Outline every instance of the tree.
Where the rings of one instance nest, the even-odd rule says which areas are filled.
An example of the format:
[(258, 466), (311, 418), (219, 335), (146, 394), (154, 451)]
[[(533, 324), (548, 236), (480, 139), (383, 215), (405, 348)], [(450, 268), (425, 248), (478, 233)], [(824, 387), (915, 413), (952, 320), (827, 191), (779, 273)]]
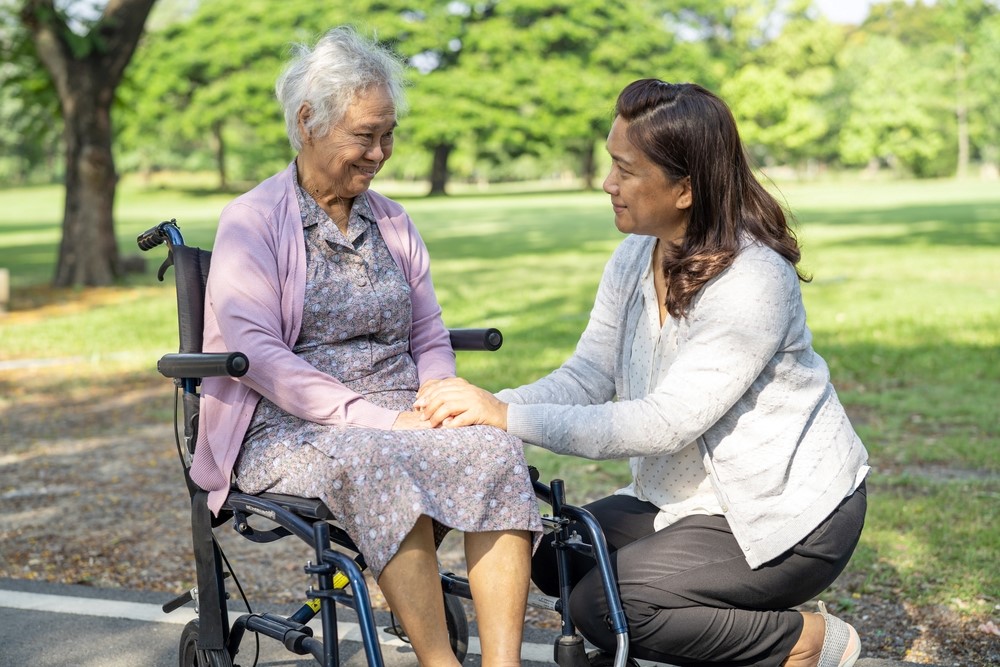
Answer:
[[(0, 0), (0, 88), (3, 92), (0, 102), (0, 180), (10, 183), (22, 184), (28, 182), (46, 165), (51, 166), (59, 148), (59, 109), (58, 100), (47, 76), (40, 69), (29, 34), (21, 22), (12, 0)], [(52, 177), (50, 168), (48, 176)]]
[(968, 70), (970, 111), (969, 115), (970, 133), (972, 145), (982, 163), (989, 166), (995, 175), (1000, 165), (1000, 105), (996, 104), (1000, 96), (1000, 13), (996, 13), (986, 19), (976, 28), (970, 52), (970, 66)]
[(871, 15), (863, 27), (867, 33), (891, 36), (912, 50), (917, 61), (930, 67), (934, 72), (928, 92), (934, 103), (953, 116), (948, 125), (954, 128), (952, 139), (953, 152), (948, 159), (959, 178), (967, 175), (975, 141), (973, 133), (983, 130), (989, 133), (989, 123), (981, 124), (979, 118), (992, 116), (996, 100), (981, 93), (991, 87), (997, 73), (995, 54), (996, 45), (989, 33), (990, 20), (998, 15), (998, 3), (994, 0), (941, 0), (937, 2), (915, 3), (894, 0), (888, 3), (873, 6)]
[(169, 165), (193, 170), (209, 164), (215, 168), (219, 189), (227, 190), (232, 180), (259, 180), (288, 162), (291, 156), (282, 115), (274, 96), (274, 85), (293, 41), (310, 42), (339, 18), (318, 12), (314, 3), (284, 2), (277, 5), (263, 0), (216, 0), (200, 4), (193, 13), (147, 35), (122, 90), (129, 109), (122, 137), (125, 149), (138, 156), (139, 168), (145, 171)]
[(25, 0), (20, 16), (32, 39), (39, 59), (49, 74), (59, 100), (64, 127), (66, 196), (60, 248), (54, 281), (55, 286), (88, 285), (109, 285), (122, 273), (113, 223), (113, 205), (117, 182), (112, 149), (113, 134), (111, 112), (117, 87), (138, 43), (144, 23), (155, 0), (109, 0), (99, 18), (84, 25), (80, 34), (74, 31), (66, 14), (55, 6), (54, 0)]
[[(943, 0), (938, 8), (940, 24), (945, 34), (950, 37), (953, 57), (953, 82), (952, 86), (954, 111), (957, 127), (957, 176), (963, 179), (968, 173), (971, 156), (970, 115), (976, 112), (971, 108), (973, 97), (969, 79), (974, 49), (981, 54), (981, 46), (976, 44), (977, 38), (989, 34), (976, 29), (997, 14), (997, 9), (988, 0)], [(991, 107), (996, 103), (991, 101)]]
[(785, 8), (780, 31), (773, 35), (761, 35), (757, 47), (744, 52), (745, 64), (723, 82), (720, 91), (731, 107), (740, 127), (742, 138), (758, 161), (802, 166), (816, 159), (830, 158), (835, 152), (833, 142), (833, 116), (829, 101), (834, 84), (836, 56), (844, 41), (843, 31), (826, 20), (812, 15), (811, 2), (798, 1)]
[[(433, 155), (430, 178), (433, 192), (443, 192), (447, 179), (449, 155), (459, 141), (471, 135), (484, 122), (479, 103), (469, 91), (469, 77), (458, 67), (466, 25), (488, 16), (491, 4), (442, 3), (425, 0), (355, 0), (349, 8), (337, 5), (319, 8), (313, 1), (291, 0), (278, 4), (261, 0), (215, 0), (201, 4), (191, 17), (153, 33), (137, 59), (133, 84), (128, 86), (132, 112), (126, 137), (130, 151), (149, 150), (160, 157), (181, 145), (198, 155), (206, 156), (211, 148), (221, 187), (228, 183), (234, 147), (249, 146), (246, 167), (271, 166), (278, 157), (286, 161), (290, 154), (280, 110), (274, 100), (273, 87), (291, 42), (313, 42), (325, 29), (348, 22), (393, 48), (415, 68), (410, 96), (412, 112), (397, 132), (401, 145), (411, 141)], [(355, 17), (377, 17), (369, 26)], [(239, 15), (242, 19), (234, 25), (232, 16)]]
[(476, 37), (477, 70), (492, 72), (494, 79), (483, 93), (490, 107), (504, 109), (509, 125), (503, 134), (491, 133), (486, 142), (497, 146), (499, 155), (523, 152), (539, 155), (556, 146), (576, 159), (585, 188), (592, 188), (596, 179), (595, 144), (604, 140), (610, 128), (615, 100), (622, 88), (635, 79), (653, 76), (670, 77), (693, 71), (685, 49), (666, 28), (656, 8), (631, 0), (511, 0), (498, 5), (492, 22), (479, 27), (490, 32)]
[(482, 96), (484, 89), (498, 81), (475, 69), (472, 35), (493, 22), (497, 0), (486, 0), (476, 3), (397, 0), (391, 12), (384, 12), (379, 23), (379, 36), (393, 45), (414, 69), (410, 94), (411, 111), (398, 136), (412, 141), (430, 154), (429, 195), (445, 195), (451, 170), (450, 161), (455, 150), (464, 142), (475, 141), (490, 129), (498, 118), (497, 110), (489, 108)]
[(924, 46), (921, 52), (902, 43), (894, 37), (859, 33), (848, 49), (842, 51), (839, 64), (840, 76), (838, 87), (848, 98), (848, 113), (840, 132), (840, 155), (846, 164), (887, 164), (898, 171), (908, 172), (920, 177), (941, 176), (954, 170), (954, 154), (948, 150), (955, 131), (948, 106), (942, 102), (942, 92), (947, 88), (941, 79), (940, 51)]

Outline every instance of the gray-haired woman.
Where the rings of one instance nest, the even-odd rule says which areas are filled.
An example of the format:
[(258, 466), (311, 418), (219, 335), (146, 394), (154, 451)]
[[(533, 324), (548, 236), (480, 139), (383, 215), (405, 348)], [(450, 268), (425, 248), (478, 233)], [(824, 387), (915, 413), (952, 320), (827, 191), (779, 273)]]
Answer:
[(208, 378), (203, 385), (201, 433), (191, 473), (196, 482), (210, 492), (209, 505), (217, 512), (225, 500), (232, 473), (245, 492), (270, 491), (323, 499), (358, 545), (392, 609), (399, 616), (421, 664), (455, 666), (445, 625), (436, 551), (435, 527), (464, 531), (466, 554), (486, 666), (519, 663), (533, 533), (540, 536), (541, 522), (519, 439), (491, 426), (435, 431), (411, 409), (419, 388), (455, 375), (454, 356), (430, 279), (427, 250), (408, 215), (398, 204), (368, 189), (373, 179), (391, 155), (398, 113), (403, 106), (402, 65), (389, 51), (343, 26), (327, 32), (313, 48), (299, 47), (276, 85), (292, 145), (299, 153), (288, 167), (230, 203), (220, 217), (207, 292), (205, 350), (244, 350), (252, 362), (245, 378)]

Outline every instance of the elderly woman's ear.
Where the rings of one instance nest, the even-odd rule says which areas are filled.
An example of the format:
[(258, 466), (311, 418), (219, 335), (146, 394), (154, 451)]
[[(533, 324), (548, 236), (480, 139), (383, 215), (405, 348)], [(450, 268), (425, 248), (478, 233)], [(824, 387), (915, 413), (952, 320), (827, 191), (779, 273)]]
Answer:
[(300, 137), (303, 142), (310, 138), (312, 133), (310, 129), (308, 129), (308, 122), (312, 116), (312, 109), (310, 103), (303, 103), (298, 112), (297, 117), (298, 128)]

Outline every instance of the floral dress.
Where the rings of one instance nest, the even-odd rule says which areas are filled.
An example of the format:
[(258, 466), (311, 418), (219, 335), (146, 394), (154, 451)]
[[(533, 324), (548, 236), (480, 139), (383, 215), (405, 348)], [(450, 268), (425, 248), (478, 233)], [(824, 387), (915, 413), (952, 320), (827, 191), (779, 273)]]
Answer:
[[(430, 516), (437, 524), (467, 532), (526, 530), (541, 535), (540, 515), (524, 458), (522, 441), (497, 428), (477, 426), (454, 429), (396, 430), (322, 425), (296, 418), (263, 397), (257, 407), (235, 468), (238, 486), (246, 493), (275, 492), (323, 500), (358, 547), (377, 579), (421, 514)], [(373, 402), (388, 409), (409, 410), (419, 387), (416, 366), (408, 351), (411, 322), (410, 288), (382, 238), (365, 194), (356, 198), (345, 235), (310, 196), (299, 188), (298, 195), (305, 231), (307, 270), (303, 323), (293, 352)]]

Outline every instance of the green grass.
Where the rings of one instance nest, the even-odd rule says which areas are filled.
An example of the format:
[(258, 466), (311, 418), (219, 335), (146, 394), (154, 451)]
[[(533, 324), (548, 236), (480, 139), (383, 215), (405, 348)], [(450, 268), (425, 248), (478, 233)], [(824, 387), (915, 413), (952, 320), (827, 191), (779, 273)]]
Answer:
[[(1000, 590), (1000, 535), (994, 520), (1000, 489), (1000, 201), (997, 183), (948, 181), (871, 183), (844, 181), (811, 185), (783, 184), (780, 192), (797, 217), (804, 269), (815, 278), (803, 289), (815, 346), (828, 362), (839, 393), (873, 458), (868, 526), (851, 567), (864, 592), (890, 590), (916, 603), (953, 605), (963, 613), (988, 614)], [(530, 381), (555, 367), (570, 354), (587, 318), (603, 265), (621, 237), (613, 227), (607, 198), (601, 193), (471, 195), (441, 199), (401, 198), (423, 233), (433, 256), (433, 274), (448, 326), (496, 325), (505, 332), (505, 347), (493, 354), (461, 353), (460, 372), (491, 390)], [(32, 306), (52, 274), (63, 198), (57, 187), (0, 191), (0, 267), (10, 268), (16, 303), (24, 306), (0, 321), (0, 361), (73, 356), (96, 360), (113, 359), (125, 369), (151, 373), (157, 356), (177, 347), (172, 286), (154, 280), (163, 251), (150, 252), (149, 271), (114, 289), (72, 291), (56, 295), (66, 304), (37, 312)], [(164, 218), (177, 217), (188, 243), (209, 248), (225, 196), (143, 188), (126, 182), (118, 195), (117, 222), (122, 251), (133, 254), (135, 235)], [(571, 502), (582, 502), (619, 485), (629, 476), (625, 462), (595, 464), (531, 449), (529, 455), (546, 476), (566, 478)]]

